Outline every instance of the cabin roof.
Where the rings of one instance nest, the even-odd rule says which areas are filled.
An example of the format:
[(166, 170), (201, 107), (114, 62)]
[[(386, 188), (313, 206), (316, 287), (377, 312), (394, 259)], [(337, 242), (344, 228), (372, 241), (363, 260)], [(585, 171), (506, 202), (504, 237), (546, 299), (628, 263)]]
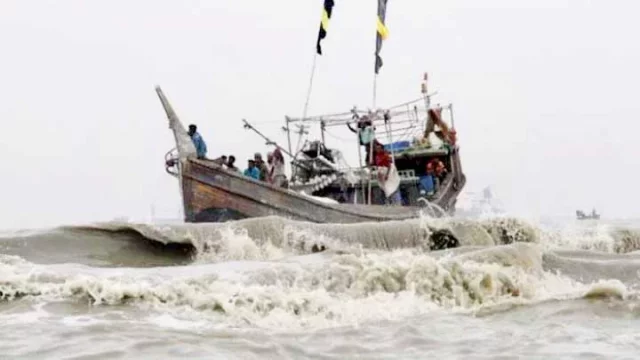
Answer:
[(397, 152), (393, 152), (395, 157), (410, 157), (412, 158), (421, 157), (446, 156), (448, 154), (448, 150), (444, 147), (440, 148), (435, 148), (409, 148), (405, 150)]

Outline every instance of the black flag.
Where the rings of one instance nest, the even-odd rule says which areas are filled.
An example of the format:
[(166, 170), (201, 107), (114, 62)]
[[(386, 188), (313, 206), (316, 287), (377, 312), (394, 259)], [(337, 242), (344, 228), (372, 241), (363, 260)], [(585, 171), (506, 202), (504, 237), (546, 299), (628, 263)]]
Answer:
[(378, 74), (379, 70), (383, 64), (381, 57), (379, 56), (381, 49), (382, 45), (382, 41), (386, 39), (388, 35), (388, 29), (386, 28), (385, 21), (387, 0), (378, 0), (378, 12), (376, 22), (377, 33), (376, 40), (375, 65), (375, 74)]
[(324, 0), (324, 6), (320, 26), (317, 42), (316, 48), (317, 54), (322, 55), (321, 40), (325, 38), (327, 34), (328, 24), (331, 17), (332, 11), (334, 4), (334, 0)]

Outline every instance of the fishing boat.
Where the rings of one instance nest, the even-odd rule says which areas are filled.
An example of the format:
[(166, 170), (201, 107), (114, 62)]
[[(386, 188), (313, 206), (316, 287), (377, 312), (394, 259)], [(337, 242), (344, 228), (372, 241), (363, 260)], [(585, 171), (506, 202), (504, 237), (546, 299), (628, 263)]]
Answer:
[(587, 214), (584, 212), (580, 210), (577, 210), (576, 212), (576, 216), (578, 220), (599, 220), (600, 218), (600, 214), (597, 213), (595, 209), (593, 209), (591, 213), (592, 214)]
[[(175, 148), (166, 153), (165, 160), (166, 171), (179, 179), (185, 222), (219, 222), (272, 215), (319, 223), (349, 223), (410, 219), (424, 214), (432, 216), (446, 216), (454, 213), (457, 198), (466, 182), (460, 160), (460, 149), (456, 140), (452, 105), (431, 106), (431, 95), (427, 91), (427, 77), (425, 73), (422, 84), (422, 97), (392, 107), (361, 110), (354, 108), (338, 114), (315, 116), (306, 116), (306, 104), (303, 116), (299, 118), (286, 116), (284, 128), (287, 134), (288, 148), (281, 146), (264, 135), (250, 121), (243, 120), (245, 128), (254, 132), (272, 146), (289, 156), (292, 172), (286, 187), (277, 186), (242, 175), (215, 161), (197, 158), (194, 144), (161, 88), (155, 88), (166, 114), (175, 140)], [(334, 128), (348, 126), (356, 133), (353, 144), (361, 141), (365, 129), (373, 139), (367, 143), (369, 158), (361, 159), (359, 166), (348, 166), (340, 150), (328, 148), (324, 137)], [(320, 128), (322, 139), (305, 141), (300, 148), (292, 149), (292, 127), (299, 127), (299, 137), (305, 133), (304, 128), (314, 124)], [(385, 0), (379, 0), (378, 29), (376, 44), (375, 75), (383, 64), (379, 54), (386, 29), (384, 25)], [(318, 55), (322, 54), (320, 42), (326, 35), (326, 23), (331, 15), (333, 1), (325, 0), (316, 50)], [(384, 174), (373, 160), (373, 153), (390, 155), (391, 163)], [(368, 128), (353, 130), (352, 124), (361, 122), (367, 118)], [(449, 123), (442, 118), (445, 113), (449, 115)], [(433, 173), (433, 167), (439, 167), (437, 176)], [(392, 193), (395, 201), (389, 206)], [(436, 138), (429, 141), (429, 135)]]

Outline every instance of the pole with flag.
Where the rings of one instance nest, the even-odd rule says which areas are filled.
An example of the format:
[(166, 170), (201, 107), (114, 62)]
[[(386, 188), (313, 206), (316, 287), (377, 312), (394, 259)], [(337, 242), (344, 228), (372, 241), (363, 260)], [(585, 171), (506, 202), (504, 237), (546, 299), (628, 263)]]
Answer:
[(332, 11), (334, 4), (334, 0), (324, 0), (324, 3), (322, 15), (317, 41), (316, 47), (316, 51), (318, 55), (322, 55), (321, 40), (327, 36), (327, 31), (329, 23), (329, 19), (331, 18)]
[[(314, 77), (315, 73), (316, 63), (318, 55), (322, 55), (322, 51), (321, 42), (327, 35), (327, 31), (332, 12), (334, 5), (334, 0), (323, 0), (323, 7), (320, 25), (316, 45), (316, 52), (314, 55), (312, 69), (304, 107), (303, 112), (303, 119), (306, 119), (309, 103), (310, 98), (312, 90)], [(296, 148), (296, 154), (298, 151), (301, 138), (299, 138), (298, 145)], [(287, 124), (288, 127), (288, 121)]]
[(381, 49), (383, 40), (387, 38), (388, 34), (388, 30), (386, 27), (385, 23), (387, 0), (378, 0), (378, 6), (376, 22), (376, 40), (375, 63), (375, 67), (373, 85), (373, 107), (375, 108), (376, 104), (377, 90), (377, 76), (379, 71), (383, 64), (380, 54)]
[(388, 30), (385, 24), (386, 10), (387, 4), (387, 0), (378, 0), (378, 9), (376, 23), (377, 32), (376, 41), (375, 64), (375, 74), (378, 75), (379, 71), (383, 64), (380, 54), (382, 43), (388, 36)]

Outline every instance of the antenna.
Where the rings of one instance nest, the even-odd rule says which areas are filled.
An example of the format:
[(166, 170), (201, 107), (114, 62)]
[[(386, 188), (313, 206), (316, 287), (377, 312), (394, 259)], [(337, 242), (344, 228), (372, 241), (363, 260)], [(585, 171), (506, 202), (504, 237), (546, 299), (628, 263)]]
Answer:
[(295, 154), (297, 154), (300, 150), (300, 145), (303, 135), (307, 135), (309, 134), (308, 130), (309, 126), (308, 125), (300, 124), (295, 124), (295, 125), (298, 129), (297, 133), (298, 135), (298, 139), (296, 147), (296, 151)]

